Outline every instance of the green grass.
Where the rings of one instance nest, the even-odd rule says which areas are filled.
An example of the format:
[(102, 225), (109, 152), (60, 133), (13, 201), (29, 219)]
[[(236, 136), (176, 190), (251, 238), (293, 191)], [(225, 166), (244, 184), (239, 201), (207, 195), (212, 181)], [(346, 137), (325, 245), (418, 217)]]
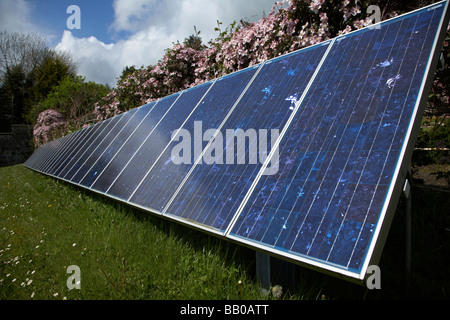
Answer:
[[(68, 184), (31, 171), (20, 165), (0, 169), (0, 300), (42, 300), (65, 299), (95, 300), (99, 299), (206, 300), (274, 299), (270, 296), (262, 296), (255, 274), (254, 252), (245, 248), (138, 210)], [(404, 295), (402, 248), (402, 221), (400, 212), (381, 263), (382, 277), (382, 291), (368, 291), (362, 286), (356, 285), (299, 267), (296, 270), (296, 286), (284, 295), (282, 299), (342, 299), (400, 298)], [(442, 226), (450, 227), (448, 216), (432, 222), (440, 228), (436, 234), (436, 227), (425, 222), (416, 227), (434, 236), (427, 238), (426, 247), (422, 252), (424, 256), (415, 257), (413, 268), (417, 268), (419, 280), (414, 282), (414, 294), (434, 298), (448, 298), (449, 293), (446, 263), (450, 262), (449, 232), (441, 231)], [(81, 271), (81, 290), (68, 290), (66, 283), (68, 278), (67, 267), (77, 265)], [(422, 242), (416, 239), (412, 246), (422, 246)], [(438, 203), (433, 210), (441, 209)], [(428, 264), (431, 258), (433, 265)]]
[[(142, 212), (31, 171), (21, 166), (0, 169), (0, 183), (2, 190), (0, 197), (0, 246), (2, 263), (0, 267), (0, 299), (52, 299), (222, 299), (257, 298), (259, 288), (248, 276), (244, 267), (237, 262), (239, 250), (213, 238), (154, 217)], [(68, 277), (67, 268), (71, 265), (78, 265), (81, 271), (81, 290), (68, 290), (66, 283)], [(239, 279), (244, 283), (242, 290), (237, 286)]]

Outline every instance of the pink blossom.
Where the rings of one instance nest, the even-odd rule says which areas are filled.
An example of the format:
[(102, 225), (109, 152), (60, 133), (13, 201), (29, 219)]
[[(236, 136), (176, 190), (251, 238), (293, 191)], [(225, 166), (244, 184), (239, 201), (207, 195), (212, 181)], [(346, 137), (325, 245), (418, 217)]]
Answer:
[(49, 109), (39, 114), (36, 125), (34, 127), (33, 133), (35, 145), (37, 147), (45, 144), (51, 141), (61, 137), (67, 133), (68, 127), (68, 123), (64, 118), (61, 113), (53, 109)]
[[(371, 23), (365, 17), (361, 17), (360, 1), (343, 0), (339, 1), (311, 0), (284, 0), (275, 2), (271, 12), (266, 16), (257, 21), (233, 26), (218, 38), (209, 42), (207, 46), (200, 48), (189, 47), (184, 43), (176, 43), (169, 49), (155, 66), (142, 67), (117, 83), (116, 87), (96, 107), (94, 113), (98, 122), (122, 112), (179, 91), (262, 62), (277, 56), (315, 44), (334, 36), (348, 33), (355, 29), (364, 27)], [(333, 17), (333, 26), (331, 26), (329, 17)], [(365, 0), (364, 5), (370, 3)]]

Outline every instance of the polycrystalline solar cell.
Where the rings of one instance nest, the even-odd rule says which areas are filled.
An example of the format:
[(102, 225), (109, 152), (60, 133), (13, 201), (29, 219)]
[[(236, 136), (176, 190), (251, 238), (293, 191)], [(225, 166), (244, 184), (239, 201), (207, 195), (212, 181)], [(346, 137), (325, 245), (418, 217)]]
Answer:
[(132, 116), (133, 116), (135, 112), (133, 109), (132, 111), (122, 114), (114, 118), (115, 121), (112, 121), (110, 124), (112, 127), (103, 137), (99, 143), (94, 143), (91, 148), (87, 151), (88, 153), (87, 157), (82, 165), (76, 173), (70, 180), (75, 183), (80, 183), (86, 176), (94, 165), (98, 163), (99, 159), (106, 160), (105, 151), (119, 134), (119, 137), (122, 133), (123, 128), (127, 125)]
[[(203, 140), (203, 130), (198, 128), (209, 129), (218, 128), (227, 115), (231, 112), (234, 105), (254, 76), (257, 71), (257, 67), (253, 67), (221, 78), (214, 82), (207, 93), (199, 103), (195, 110), (181, 129), (189, 133), (189, 136), (175, 138), (161, 156), (159, 160), (152, 168), (144, 178), (139, 186), (130, 198), (130, 202), (145, 207), (150, 208), (156, 212), (162, 212), (165, 207), (185, 177), (208, 142)], [(174, 161), (172, 152), (175, 146), (185, 139), (189, 142), (190, 152), (189, 158), (185, 162), (179, 163)], [(196, 127), (198, 132), (196, 137), (194, 130)], [(184, 152), (188, 152), (187, 148)]]
[[(164, 213), (193, 222), (199, 225), (221, 232), (225, 231), (230, 221), (256, 176), (263, 163), (261, 156), (261, 145), (255, 147), (260, 148), (259, 159), (251, 163), (248, 155), (253, 154), (249, 150), (252, 141), (256, 144), (256, 140), (247, 139), (245, 146), (246, 164), (238, 164), (237, 140), (233, 136), (227, 141), (227, 130), (238, 131), (255, 130), (261, 140), (260, 129), (268, 130), (268, 143), (272, 140), (270, 134), (273, 129), (282, 130), (294, 110), (295, 102), (300, 98), (328, 47), (328, 43), (316, 46), (300, 52), (275, 59), (263, 65), (255, 79), (224, 124), (223, 129), (213, 142), (220, 142), (205, 150), (205, 155), (221, 153), (217, 159), (219, 162), (213, 165), (204, 160), (197, 165)], [(222, 149), (229, 144), (234, 148), (233, 164), (226, 160), (226, 152)], [(271, 150), (270, 145), (266, 150), (266, 157)]]
[(91, 157), (93, 164), (79, 183), (89, 188), (99, 175), (107, 166), (119, 150), (127, 141), (139, 124), (143, 119), (140, 115), (144, 115), (149, 111), (144, 110), (139, 113), (140, 109), (136, 108), (124, 114), (124, 118), (122, 118), (120, 125), (116, 127), (115, 131), (110, 139), (106, 139), (102, 143), (104, 147), (100, 146), (98, 150), (102, 153), (97, 152), (97, 158)]
[(111, 119), (109, 119), (91, 126), (86, 129), (87, 131), (80, 144), (78, 144), (71, 154), (67, 157), (65, 163), (58, 168), (55, 172), (55, 176), (59, 177), (62, 179), (70, 180), (70, 179), (76, 171), (80, 162), (80, 158), (98, 137), (101, 136), (105, 128), (109, 124)]
[(42, 150), (46, 149), (46, 152), (43, 152), (43, 156), (39, 162), (36, 166), (36, 168), (40, 169), (45, 168), (45, 167), (49, 162), (54, 153), (56, 148), (60, 147), (61, 141), (59, 140), (55, 140), (41, 147), (40, 149)]
[(91, 142), (78, 158), (77, 162), (75, 164), (69, 171), (64, 178), (71, 181), (74, 183), (78, 183), (79, 179), (83, 176), (86, 169), (85, 164), (96, 150), (98, 150), (98, 146), (108, 137), (110, 132), (113, 131), (124, 115), (122, 114), (105, 121), (102, 129), (95, 138)]
[(170, 109), (152, 133), (146, 140), (132, 158), (130, 162), (111, 187), (107, 193), (128, 201), (147, 173), (165, 150), (171, 140), (172, 132), (180, 128), (188, 117), (192, 113), (199, 102), (208, 90), (212, 83), (207, 83), (200, 86), (195, 87), (167, 98), (158, 103), (163, 103), (164, 100), (168, 100), (171, 106)]
[(47, 174), (54, 175), (55, 172), (59, 165), (67, 156), (70, 149), (75, 143), (78, 139), (79, 136), (83, 134), (82, 130), (68, 136), (63, 137), (62, 140), (65, 140), (64, 144), (61, 148), (56, 150), (55, 154), (52, 158), (50, 162), (43, 170)]
[(285, 255), (298, 256), (359, 273), (370, 254), (369, 249), (376, 229), (380, 227), (385, 202), (390, 201), (388, 192), (395, 182), (395, 170), (400, 162), (409, 127), (414, 123), (414, 112), (423, 81), (426, 76), (428, 61), (441, 18), (444, 5), (434, 10), (424, 10), (384, 23), (378, 28), (367, 29), (337, 38), (308, 95), (301, 106), (286, 135), (280, 143), (280, 170), (277, 175), (262, 177), (230, 232), (231, 237), (244, 238), (254, 243)]
[(45, 150), (44, 150), (46, 145), (42, 145), (30, 156), (24, 164), (26, 166), (32, 168), (36, 168), (42, 160), (43, 159)]
[(90, 186), (93, 189), (100, 192), (105, 193), (119, 176), (122, 171), (126, 168), (129, 161), (145, 140), (155, 129), (160, 120), (161, 120), (170, 107), (171, 100), (163, 100), (163, 103), (155, 102), (146, 105), (140, 108), (133, 119), (137, 123), (131, 122), (136, 125), (135, 129), (123, 145), (121, 145), (114, 156), (106, 166), (102, 170)]
[(68, 164), (77, 160), (73, 158), (85, 147), (86, 140), (87, 142), (91, 134), (100, 128), (99, 122), (98, 124), (85, 128), (73, 134), (74, 138), (70, 144), (66, 149), (64, 153), (57, 162), (55, 162), (52, 168), (52, 174), (56, 177), (63, 178), (63, 173), (66, 168), (68, 168)]
[(50, 174), (51, 173), (51, 169), (56, 160), (58, 159), (62, 152), (66, 147), (69, 143), (72, 137), (70, 136), (65, 136), (61, 138), (54, 141), (54, 144), (52, 144), (52, 147), (47, 154), (45, 162), (42, 163), (40, 167), (42, 171), (46, 173), (46, 174)]

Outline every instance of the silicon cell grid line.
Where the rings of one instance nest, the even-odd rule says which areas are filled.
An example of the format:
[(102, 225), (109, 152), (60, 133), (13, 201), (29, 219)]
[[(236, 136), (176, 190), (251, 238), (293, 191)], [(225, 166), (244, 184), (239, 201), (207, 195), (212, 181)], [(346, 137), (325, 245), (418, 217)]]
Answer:
[[(236, 103), (245, 92), (247, 87), (253, 83), (253, 79), (259, 70), (259, 66), (255, 66), (216, 80), (210, 89), (201, 100), (198, 105), (180, 129), (184, 132), (184, 136), (173, 132), (173, 138), (157, 161), (143, 178), (138, 186), (130, 197), (130, 202), (151, 209), (155, 212), (161, 213), (189, 171), (207, 143), (209, 139), (204, 139), (203, 128), (206, 130), (219, 127), (222, 121), (231, 113), (235, 112)], [(184, 156), (174, 152), (175, 148), (181, 141), (187, 143)], [(183, 161), (175, 161), (173, 156), (181, 156)]]
[(351, 280), (362, 281), (370, 265), (378, 262), (405, 179), (407, 170), (448, 23), (448, 0), (427, 7), (259, 64), (171, 95), (83, 129), (39, 147), (24, 165), (31, 169), (153, 213), (292, 262)]
[(230, 238), (249, 243), (290, 258), (311, 261), (318, 266), (357, 278), (363, 278), (372, 256), (373, 247), (384, 222), (387, 207), (393, 199), (392, 190), (405, 181), (397, 178), (404, 162), (410, 161), (404, 155), (411, 130), (420, 119), (416, 118), (423, 88), (429, 77), (430, 57), (435, 49), (436, 38), (443, 20), (444, 5), (440, 4), (384, 23), (377, 28), (370, 28), (337, 38), (308, 96), (280, 145), (280, 172), (276, 175), (261, 178), (247, 204), (237, 218), (229, 233)]
[[(278, 136), (270, 134), (275, 129), (281, 132), (294, 110), (295, 103), (302, 95), (330, 43), (328, 42), (288, 55), (272, 60), (264, 64), (253, 82), (233, 111), (222, 125), (216, 132), (211, 144), (203, 151), (203, 156), (208, 155), (207, 159), (203, 159), (198, 162), (166, 208), (163, 213), (213, 230), (222, 234), (228, 226), (234, 213), (239, 206), (262, 166), (264, 158), (271, 150)], [(246, 138), (244, 153), (247, 159), (238, 159), (238, 138)], [(205, 160), (212, 158), (211, 153), (217, 157), (212, 164)], [(252, 162), (249, 155), (255, 156)]]

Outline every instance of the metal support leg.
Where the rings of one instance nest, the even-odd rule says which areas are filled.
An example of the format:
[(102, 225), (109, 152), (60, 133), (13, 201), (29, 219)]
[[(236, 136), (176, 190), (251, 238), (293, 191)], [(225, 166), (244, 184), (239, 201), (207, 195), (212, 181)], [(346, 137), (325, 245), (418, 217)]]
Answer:
[(281, 291), (276, 290), (277, 292), (281, 292), (285, 293), (295, 289), (295, 265), (289, 262), (271, 257), (268, 255), (256, 252), (256, 270), (257, 278), (261, 286), (261, 290), (264, 294), (268, 294), (272, 287), (273, 286), (281, 286)]
[(405, 197), (405, 209), (406, 223), (405, 227), (406, 231), (406, 248), (405, 252), (406, 256), (406, 283), (408, 288), (410, 282), (411, 272), (411, 188), (409, 180), (411, 175), (409, 173), (405, 183), (403, 193)]
[(268, 293), (271, 285), (270, 272), (270, 256), (259, 252), (256, 252), (256, 272), (257, 278), (261, 285), (261, 290), (264, 294)]

